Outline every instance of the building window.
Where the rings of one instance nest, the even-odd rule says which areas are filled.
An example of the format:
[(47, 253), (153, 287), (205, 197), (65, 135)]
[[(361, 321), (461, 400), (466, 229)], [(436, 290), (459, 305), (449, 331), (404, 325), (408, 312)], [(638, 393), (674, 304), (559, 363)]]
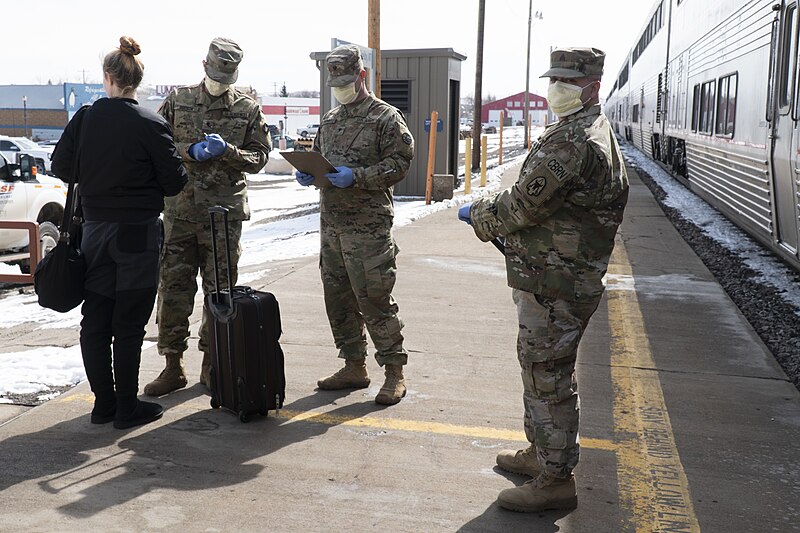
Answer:
[(716, 134), (719, 136), (733, 137), (734, 131), (738, 78), (737, 72), (733, 74), (719, 78), (718, 83), (716, 130)]
[(384, 101), (397, 108), (404, 113), (410, 113), (410, 80), (381, 80), (381, 99)]

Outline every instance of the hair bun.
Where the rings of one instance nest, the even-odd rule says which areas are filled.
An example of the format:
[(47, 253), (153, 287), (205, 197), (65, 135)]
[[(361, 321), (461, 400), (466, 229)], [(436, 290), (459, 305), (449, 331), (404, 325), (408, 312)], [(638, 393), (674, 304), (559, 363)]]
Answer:
[(139, 44), (132, 38), (127, 36), (123, 36), (119, 38), (120, 44), (119, 48), (121, 52), (134, 56), (139, 54), (141, 51)]

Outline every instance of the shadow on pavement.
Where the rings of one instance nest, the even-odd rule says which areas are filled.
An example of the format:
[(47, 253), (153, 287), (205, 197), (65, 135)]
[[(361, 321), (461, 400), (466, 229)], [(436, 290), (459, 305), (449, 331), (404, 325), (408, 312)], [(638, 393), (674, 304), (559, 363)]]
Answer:
[[(255, 418), (245, 425), (232, 413), (209, 408), (160, 426), (134, 428), (125, 432), (114, 429), (111, 424), (90, 425), (88, 414), (59, 423), (37, 432), (12, 437), (0, 443), (0, 455), (5, 463), (0, 478), (0, 491), (22, 482), (42, 478), (38, 483), (43, 492), (55, 495), (64, 493), (71, 502), (58, 508), (61, 512), (76, 518), (87, 517), (137, 498), (151, 491), (162, 488), (183, 491), (203, 490), (236, 485), (256, 477), (270, 467), (268, 456), (277, 450), (322, 435), (341, 421), (368, 415), (383, 409), (370, 400), (327, 410), (326, 423), (315, 422), (313, 417), (306, 420), (290, 420), (273, 416)], [(346, 394), (340, 393), (312, 394), (284, 406), (288, 411), (307, 410), (321, 407)], [(203, 388), (193, 387), (158, 399), (167, 409), (203, 393)]]

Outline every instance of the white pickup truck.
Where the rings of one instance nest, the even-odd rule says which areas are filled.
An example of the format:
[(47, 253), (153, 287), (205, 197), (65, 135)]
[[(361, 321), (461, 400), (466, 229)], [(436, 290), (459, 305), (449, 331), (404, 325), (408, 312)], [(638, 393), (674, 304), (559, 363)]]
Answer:
[(316, 135), (319, 128), (319, 124), (308, 124), (304, 127), (297, 129), (297, 134), (303, 138), (311, 136), (312, 137)]
[(54, 146), (41, 146), (34, 142), (24, 137), (11, 137), (0, 134), (0, 153), (10, 162), (15, 162), (18, 154), (26, 154), (34, 157), (37, 168), (39, 174), (51, 174), (51, 157), (54, 150)]
[[(60, 179), (31, 171), (36, 162), (32, 156), (19, 155), (19, 164), (11, 164), (0, 154), (0, 221), (27, 221), (39, 223), (41, 257), (54, 247), (59, 237), (58, 226), (61, 222), (66, 199), (67, 187)], [(24, 253), (29, 249), (29, 233), (25, 230), (0, 228), (0, 261), (19, 265), (22, 273), (30, 273), (30, 264)]]

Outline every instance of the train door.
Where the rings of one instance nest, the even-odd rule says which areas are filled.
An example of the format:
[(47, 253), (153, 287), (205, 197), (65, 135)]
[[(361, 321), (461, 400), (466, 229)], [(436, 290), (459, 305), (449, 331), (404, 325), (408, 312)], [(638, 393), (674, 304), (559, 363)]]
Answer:
[(772, 103), (770, 113), (772, 117), (772, 142), (771, 165), (774, 205), (774, 218), (777, 242), (793, 254), (797, 253), (798, 243), (798, 219), (796, 193), (798, 134), (798, 117), (796, 101), (796, 83), (798, 72), (798, 1), (791, 1), (783, 5), (778, 31), (773, 33), (773, 38), (777, 40), (773, 55), (776, 62), (773, 68), (772, 95)]

